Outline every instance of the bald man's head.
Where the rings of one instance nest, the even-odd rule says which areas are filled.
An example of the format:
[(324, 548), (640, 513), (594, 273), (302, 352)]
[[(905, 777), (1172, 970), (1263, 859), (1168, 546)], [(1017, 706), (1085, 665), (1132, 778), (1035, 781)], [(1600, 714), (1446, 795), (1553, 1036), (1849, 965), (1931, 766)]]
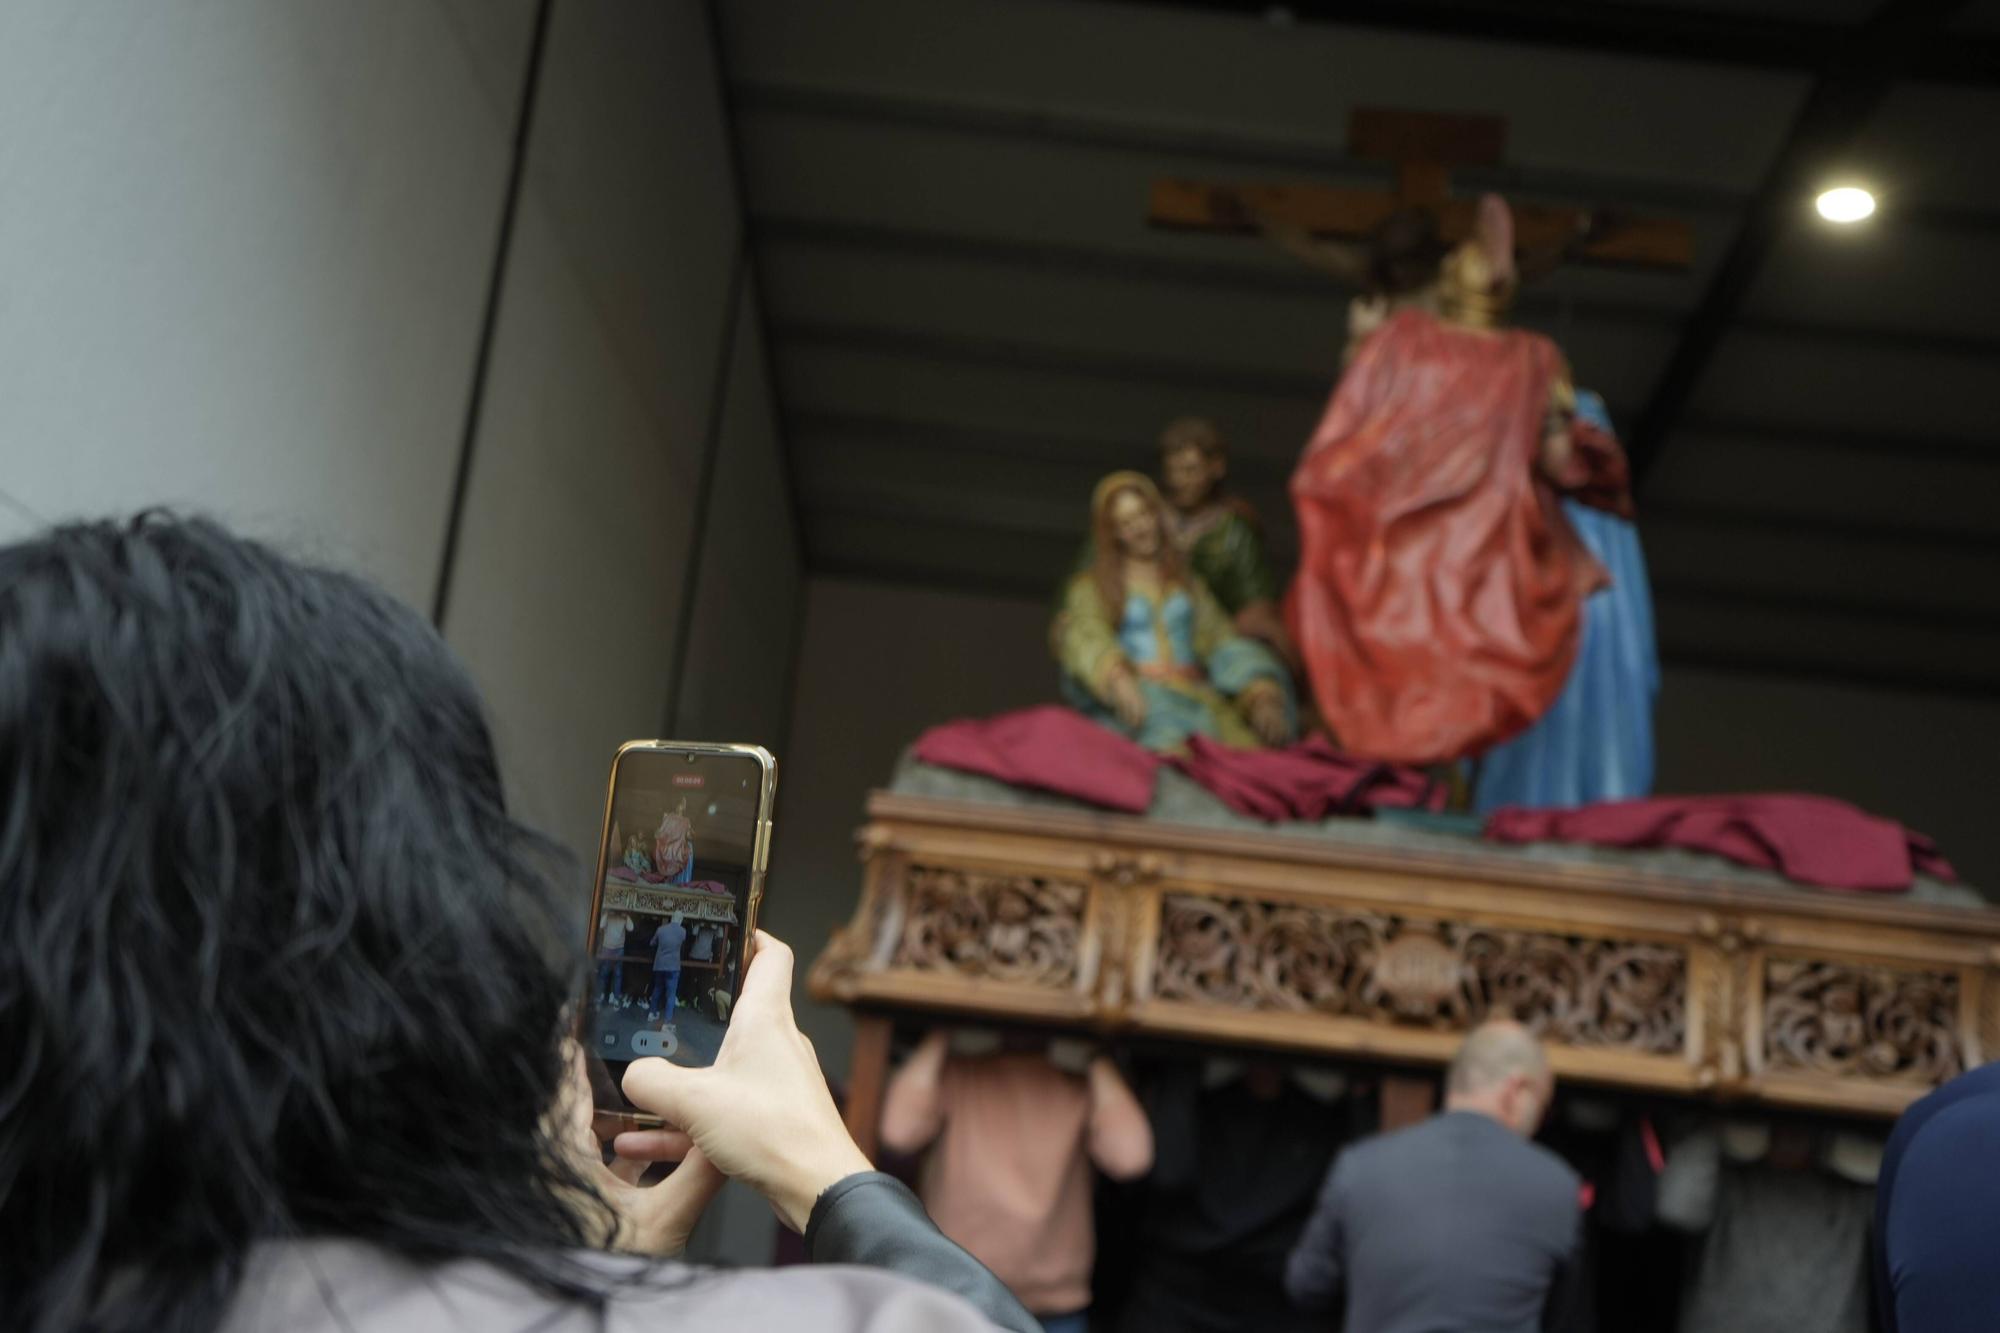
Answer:
[(1449, 1065), (1447, 1077), (1447, 1109), (1476, 1111), (1492, 1116), (1523, 1135), (1533, 1136), (1553, 1094), (1553, 1081), (1545, 1054), (1538, 1039), (1517, 1021), (1489, 1020), (1470, 1032)]

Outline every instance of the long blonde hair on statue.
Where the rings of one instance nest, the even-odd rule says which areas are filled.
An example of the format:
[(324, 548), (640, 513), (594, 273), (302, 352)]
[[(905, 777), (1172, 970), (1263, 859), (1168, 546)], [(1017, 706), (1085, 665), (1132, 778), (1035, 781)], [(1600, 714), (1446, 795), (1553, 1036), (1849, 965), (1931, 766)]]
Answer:
[(1173, 529), (1164, 500), (1152, 479), (1139, 472), (1126, 470), (1107, 475), (1096, 485), (1091, 504), (1091, 532), (1095, 550), (1091, 574), (1107, 615), (1116, 623), (1123, 616), (1126, 597), (1124, 565), (1111, 507), (1118, 496), (1129, 491), (1135, 493), (1149, 506), (1159, 525), (1160, 541), (1156, 562), (1162, 589), (1187, 583), (1186, 567), (1173, 538)]

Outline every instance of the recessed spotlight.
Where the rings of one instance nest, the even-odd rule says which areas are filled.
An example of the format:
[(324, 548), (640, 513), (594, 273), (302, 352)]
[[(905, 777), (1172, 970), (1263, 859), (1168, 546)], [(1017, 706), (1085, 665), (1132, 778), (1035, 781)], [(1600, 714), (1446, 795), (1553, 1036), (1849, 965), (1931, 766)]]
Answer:
[(1816, 204), (1817, 211), (1826, 220), (1842, 224), (1858, 222), (1872, 215), (1876, 206), (1874, 196), (1865, 189), (1849, 186), (1826, 190), (1817, 197)]

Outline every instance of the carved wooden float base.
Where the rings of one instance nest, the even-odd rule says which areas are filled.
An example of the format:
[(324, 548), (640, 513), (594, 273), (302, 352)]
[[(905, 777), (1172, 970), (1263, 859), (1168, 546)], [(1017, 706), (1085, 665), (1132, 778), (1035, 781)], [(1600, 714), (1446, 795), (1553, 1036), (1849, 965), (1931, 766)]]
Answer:
[(1561, 1078), (1706, 1098), (1888, 1117), (2000, 1044), (2000, 912), (1703, 883), (1589, 862), (1532, 862), (1469, 844), (1464, 854), (1402, 851), (1056, 811), (1022, 809), (877, 793), (862, 838), (865, 882), (857, 912), (811, 969), (814, 997), (872, 1009), (952, 1014), (1420, 1064), (1446, 1061), (1465, 1030), (1489, 1014), (1512, 1014), (1542, 1033)]

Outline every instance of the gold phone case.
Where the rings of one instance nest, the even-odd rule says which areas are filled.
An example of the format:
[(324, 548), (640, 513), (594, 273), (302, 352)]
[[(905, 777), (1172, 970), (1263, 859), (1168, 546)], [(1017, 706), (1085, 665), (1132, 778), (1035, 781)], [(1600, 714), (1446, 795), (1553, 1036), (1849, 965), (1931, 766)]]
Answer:
[[(604, 895), (616, 795), (621, 767), (627, 755), (637, 752), (747, 757), (759, 764), (760, 782), (743, 927), (737, 946), (736, 981), (730, 997), (733, 1003), (754, 951), (754, 940), (765, 884), (772, 837), (772, 818), (777, 777), (777, 760), (760, 745), (635, 739), (620, 746), (614, 757), (607, 786), (598, 854), (593, 865), (593, 883), (586, 940), (589, 954), (595, 956)], [(587, 1042), (590, 1013), (587, 1005), (580, 1008), (577, 1020), (577, 1036)]]

